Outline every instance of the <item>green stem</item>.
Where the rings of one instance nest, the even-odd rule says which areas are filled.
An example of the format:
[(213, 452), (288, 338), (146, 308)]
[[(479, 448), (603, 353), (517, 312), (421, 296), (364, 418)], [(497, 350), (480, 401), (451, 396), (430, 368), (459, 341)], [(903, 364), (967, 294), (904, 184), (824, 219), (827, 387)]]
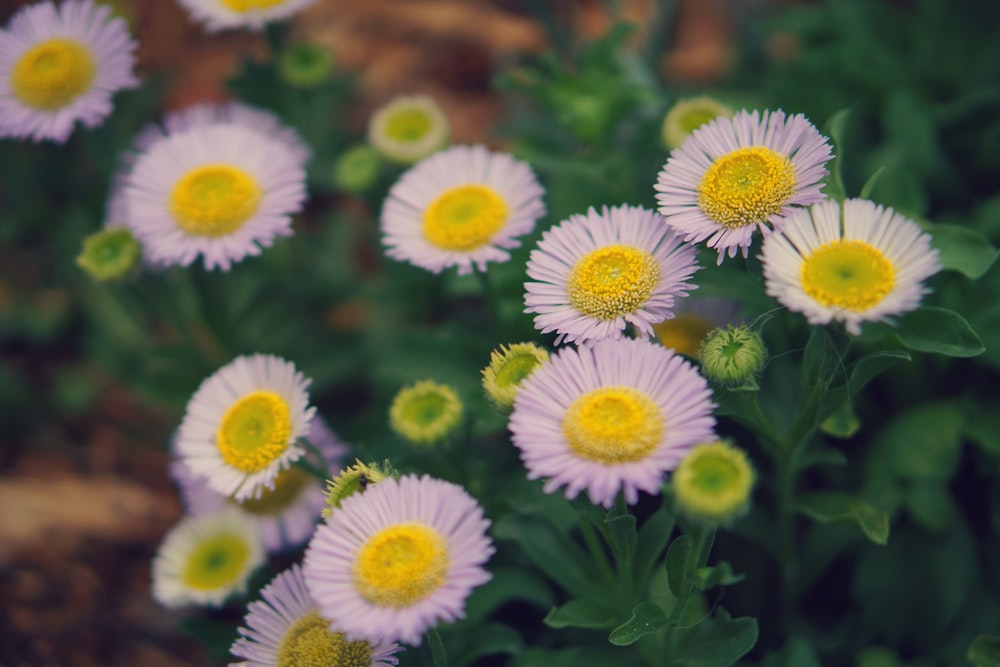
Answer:
[(585, 542), (590, 552), (609, 585), (614, 586), (616, 578), (610, 562), (598, 539), (589, 519), (581, 513), (578, 513), (581, 531)]
[(447, 658), (443, 643), (436, 628), (432, 628), (427, 631), (426, 635), (432, 658), (432, 663), (434, 667), (447, 667)]

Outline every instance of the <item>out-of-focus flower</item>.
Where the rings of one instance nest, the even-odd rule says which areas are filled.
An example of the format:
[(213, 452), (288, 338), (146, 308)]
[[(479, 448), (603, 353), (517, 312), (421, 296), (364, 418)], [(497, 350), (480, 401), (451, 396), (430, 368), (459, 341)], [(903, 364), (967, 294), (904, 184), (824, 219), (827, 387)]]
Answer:
[(741, 308), (740, 303), (730, 299), (715, 297), (701, 297), (696, 294), (686, 299), (682, 300), (674, 310), (675, 314), (674, 318), (653, 325), (653, 330), (656, 337), (663, 346), (690, 357), (697, 357), (699, 349), (707, 335), (714, 329), (731, 323), (735, 324)]
[(129, 273), (139, 260), (141, 253), (141, 246), (130, 231), (124, 228), (105, 228), (85, 238), (82, 252), (76, 259), (76, 263), (95, 279), (102, 282), (118, 279)]
[(683, 459), (671, 476), (673, 493), (679, 507), (686, 515), (695, 520), (715, 524), (721, 523), (725, 524), (745, 513), (748, 508), (754, 480), (754, 472), (744, 452), (724, 440), (698, 445)]
[(368, 139), (371, 145), (389, 161), (406, 165), (416, 162), (445, 147), (448, 141), (450, 130), (448, 119), (434, 100), (426, 96), (400, 96), (374, 112), (370, 119), (368, 127)]
[(268, 23), (287, 19), (295, 13), (313, 4), (316, 0), (179, 0), (180, 4), (185, 7), (194, 19), (203, 24), (208, 31), (216, 31), (235, 28), (246, 28), (258, 30)]
[(662, 125), (662, 134), (664, 143), (668, 149), (675, 149), (682, 145), (695, 130), (718, 117), (731, 118), (734, 114), (734, 110), (714, 99), (706, 96), (679, 99), (670, 109), (664, 117)]
[(378, 152), (368, 145), (357, 145), (347, 150), (340, 155), (334, 166), (333, 180), (336, 187), (352, 193), (361, 193), (369, 189), (375, 182), (382, 167), (382, 160)]
[(426, 380), (404, 388), (398, 392), (391, 405), (389, 413), (390, 425), (395, 432), (414, 444), (427, 445), (437, 443), (452, 433), (460, 423), (463, 415), (463, 405), (457, 394), (451, 387)]
[(286, 82), (293, 86), (304, 89), (308, 89), (317, 87), (328, 79), (333, 68), (333, 57), (329, 49), (323, 45), (309, 42), (299, 42), (286, 47), (279, 57), (278, 65), (281, 75)]

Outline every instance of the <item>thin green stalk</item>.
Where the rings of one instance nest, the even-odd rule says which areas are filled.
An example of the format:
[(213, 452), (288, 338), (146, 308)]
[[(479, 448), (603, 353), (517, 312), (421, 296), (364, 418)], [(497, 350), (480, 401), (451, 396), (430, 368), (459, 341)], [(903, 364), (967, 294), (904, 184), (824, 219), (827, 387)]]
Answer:
[(585, 542), (590, 552), (606, 580), (609, 585), (614, 585), (616, 580), (615, 574), (610, 562), (588, 518), (578, 513), (581, 531)]
[(448, 662), (443, 643), (437, 630), (433, 627), (427, 631), (426, 636), (430, 650), (432, 659), (432, 663), (434, 667), (447, 667)]

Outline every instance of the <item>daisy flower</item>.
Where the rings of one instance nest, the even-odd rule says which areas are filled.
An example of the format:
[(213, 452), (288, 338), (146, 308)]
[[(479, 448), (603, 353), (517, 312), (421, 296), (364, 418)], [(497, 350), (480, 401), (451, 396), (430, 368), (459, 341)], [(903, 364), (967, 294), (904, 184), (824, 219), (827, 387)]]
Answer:
[(159, 549), (152, 566), (152, 591), (154, 599), (166, 607), (174, 608), (190, 604), (220, 606), (233, 594), (245, 592), (249, 576), (265, 562), (265, 555), (255, 524), (235, 508), (227, 508), (219, 512), (195, 517), (188, 515), (169, 531)]
[(765, 241), (761, 254), (766, 292), (792, 311), (803, 313), (811, 324), (825, 325), (834, 320), (843, 321), (849, 333), (858, 335), (862, 321), (891, 321), (891, 317), (917, 308), (924, 294), (930, 291), (921, 283), (939, 270), (938, 251), (931, 246), (931, 238), (915, 223), (887, 208), (863, 199), (849, 199), (844, 202), (826, 201), (796, 213), (781, 231)]
[(660, 211), (669, 225), (688, 242), (707, 241), (707, 246), (717, 250), (720, 265), (725, 256), (734, 257), (740, 249), (746, 258), (756, 229), (766, 235), (772, 228), (779, 229), (794, 208), (823, 200), (822, 179), (828, 173), (824, 166), (832, 157), (831, 148), (826, 139), (801, 115), (787, 116), (781, 111), (750, 112), (744, 109), (732, 118), (719, 117), (693, 132), (690, 138), (672, 153), (659, 175), (655, 186)]
[(286, 19), (315, 2), (315, 0), (179, 0), (181, 5), (185, 7), (194, 19), (202, 23), (207, 30), (214, 31), (236, 28), (246, 28), (257, 30), (263, 28), (265, 24)]
[(370, 643), (364, 640), (348, 641), (343, 633), (330, 631), (326, 620), (320, 616), (316, 604), (311, 597), (300, 567), (295, 565), (278, 575), (260, 593), (262, 599), (249, 603), (243, 626), (238, 629), (239, 636), (230, 649), (231, 654), (246, 661), (230, 663), (230, 667), (284, 667), (294, 665), (303, 667), (326, 665), (341, 667), (388, 667), (399, 664), (394, 654), (402, 649), (398, 644), (385, 641)]
[[(303, 469), (293, 465), (278, 472), (274, 479), (273, 488), (263, 490), (259, 498), (247, 498), (241, 501), (235, 501), (211, 488), (205, 478), (194, 474), (183, 460), (174, 460), (170, 466), (171, 476), (179, 488), (182, 500), (188, 513), (195, 516), (216, 512), (233, 503), (257, 524), (265, 549), (271, 554), (304, 544), (310, 537), (325, 505), (324, 483)], [(315, 415), (310, 423), (309, 431), (305, 438), (323, 457), (322, 461), (312, 461), (319, 469), (338, 470), (348, 449), (333, 433), (321, 417)]]
[(194, 474), (205, 478), (211, 489), (240, 501), (250, 498), (261, 498), (264, 489), (274, 489), (277, 474), (304, 455), (305, 450), (296, 442), (308, 433), (315, 408), (309, 407), (308, 380), (289, 362), (275, 356), (257, 354), (237, 358), (205, 380), (190, 400), (177, 436), (177, 446), (181, 459)]
[(698, 269), (695, 248), (686, 244), (665, 225), (660, 214), (640, 207), (622, 206), (598, 211), (592, 208), (584, 215), (575, 215), (544, 233), (536, 249), (532, 251), (527, 266), (527, 276), (535, 281), (525, 282), (525, 313), (537, 313), (533, 323), (543, 333), (558, 332), (557, 344), (564, 340), (582, 343), (608, 338), (620, 338), (629, 323), (645, 335), (653, 335), (652, 324), (671, 318), (675, 300), (697, 286), (686, 282)]
[(99, 126), (112, 111), (111, 97), (120, 89), (136, 87), (140, 83), (133, 73), (136, 43), (131, 38), (124, 19), (112, 17), (111, 9), (90, 0), (66, 0), (58, 7), (52, 2), (41, 2), (24, 7), (12, 16), (7, 27), (0, 30), (0, 137), (28, 138), (34, 141), (49, 140), (62, 144), (69, 137), (77, 120), (87, 127)]
[(399, 96), (374, 112), (368, 125), (368, 138), (371, 145), (388, 160), (401, 164), (411, 164), (428, 156), (444, 147), (448, 140), (450, 126), (444, 113), (432, 98), (425, 96)]
[(610, 508), (620, 490), (630, 505), (638, 502), (638, 492), (659, 493), (664, 473), (673, 469), (696, 443), (714, 439), (711, 393), (706, 382), (689, 362), (662, 346), (642, 339), (601, 340), (591, 346), (562, 348), (544, 365), (532, 373), (524, 382), (515, 402), (509, 423), (513, 443), (519, 450), (530, 479), (547, 478), (543, 489), (548, 494), (565, 485), (567, 498), (573, 498), (586, 488), (591, 502)]
[[(291, 235), (291, 216), (300, 210), (305, 199), (304, 147), (294, 133), (284, 131), (270, 115), (240, 107), (225, 107), (229, 111), (205, 108), (168, 118), (161, 137), (156, 129), (150, 129), (136, 141), (141, 150), (128, 170), (125, 197), (126, 223), (143, 243), (154, 263), (189, 265), (201, 254), (206, 268), (228, 270), (231, 264), (249, 255), (257, 255), (277, 237)], [(212, 117), (240, 119), (210, 121)]]
[(398, 640), (417, 645), (424, 631), (442, 621), (453, 621), (464, 616), (464, 602), (473, 589), (491, 579), (483, 566), (495, 550), (486, 534), (489, 523), (477, 502), (458, 485), (424, 476), (407, 475), (399, 479), (387, 478), (360, 494), (349, 495), (314, 535), (304, 555), (304, 577), (323, 617), (331, 621), (330, 629), (345, 633), (350, 640), (364, 639), (371, 642)]
[(520, 245), (516, 238), (532, 231), (536, 221), (544, 215), (543, 191), (529, 165), (504, 153), (493, 153), (483, 146), (455, 146), (426, 158), (406, 171), (390, 190), (381, 214), (381, 226), (387, 255), (437, 273), (448, 267), (456, 266), (460, 275), (470, 273), (474, 266), (483, 272), (489, 261), (506, 261), (511, 257), (506, 250)]
[(738, 301), (717, 297), (700, 297), (696, 295), (681, 301), (675, 309), (673, 318), (653, 325), (654, 335), (663, 346), (690, 357), (696, 357), (703, 342), (712, 330), (737, 321), (742, 306)]

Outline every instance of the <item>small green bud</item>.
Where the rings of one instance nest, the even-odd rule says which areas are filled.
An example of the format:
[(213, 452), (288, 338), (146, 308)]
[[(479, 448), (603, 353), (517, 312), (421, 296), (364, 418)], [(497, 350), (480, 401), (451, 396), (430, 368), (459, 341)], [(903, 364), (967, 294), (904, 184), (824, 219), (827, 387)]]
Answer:
[(761, 335), (747, 326), (733, 327), (729, 325), (726, 329), (718, 328), (711, 331), (703, 342), (698, 354), (703, 375), (713, 382), (732, 388), (740, 387), (755, 388), (757, 377), (767, 362), (768, 354)]
[(694, 520), (714, 524), (728, 524), (747, 511), (754, 482), (754, 472), (744, 452), (724, 440), (695, 446), (680, 463), (672, 475), (672, 491), (678, 506), (685, 515)]
[(453, 432), (460, 423), (463, 415), (463, 405), (457, 394), (451, 387), (426, 380), (404, 388), (396, 395), (390, 408), (390, 425), (395, 432), (413, 444), (430, 445), (440, 442)]
[(533, 343), (518, 343), (508, 346), (502, 346), (497, 350), (492, 350), (489, 366), (482, 370), (482, 383), (489, 400), (502, 412), (509, 412), (513, 405), (521, 384), (533, 371), (548, 360), (549, 354), (546, 350)]
[(673, 150), (683, 144), (691, 134), (696, 129), (720, 116), (728, 118), (734, 116), (734, 110), (709, 97), (696, 97), (678, 100), (665, 116), (662, 125), (662, 134), (664, 143), (668, 149)]
[(329, 49), (321, 45), (308, 42), (302, 42), (292, 45), (285, 49), (279, 57), (278, 66), (281, 75), (285, 82), (295, 87), (306, 89), (317, 87), (326, 81), (330, 75), (333, 65), (333, 59)]
[(76, 264), (86, 271), (95, 279), (102, 282), (118, 279), (126, 275), (137, 263), (141, 254), (141, 246), (129, 229), (123, 228), (106, 228), (85, 238), (82, 252), (76, 259)]
[(343, 469), (335, 478), (326, 482), (325, 505), (322, 511), (322, 516), (327, 519), (341, 504), (344, 499), (356, 493), (364, 493), (367, 489), (389, 477), (395, 477), (396, 473), (387, 460), (381, 465), (370, 463), (366, 464), (357, 459), (355, 464)]
[(362, 193), (372, 186), (377, 178), (382, 164), (382, 160), (378, 152), (373, 148), (367, 145), (358, 145), (349, 149), (340, 156), (335, 165), (333, 178), (335, 186), (344, 191), (354, 193)]

